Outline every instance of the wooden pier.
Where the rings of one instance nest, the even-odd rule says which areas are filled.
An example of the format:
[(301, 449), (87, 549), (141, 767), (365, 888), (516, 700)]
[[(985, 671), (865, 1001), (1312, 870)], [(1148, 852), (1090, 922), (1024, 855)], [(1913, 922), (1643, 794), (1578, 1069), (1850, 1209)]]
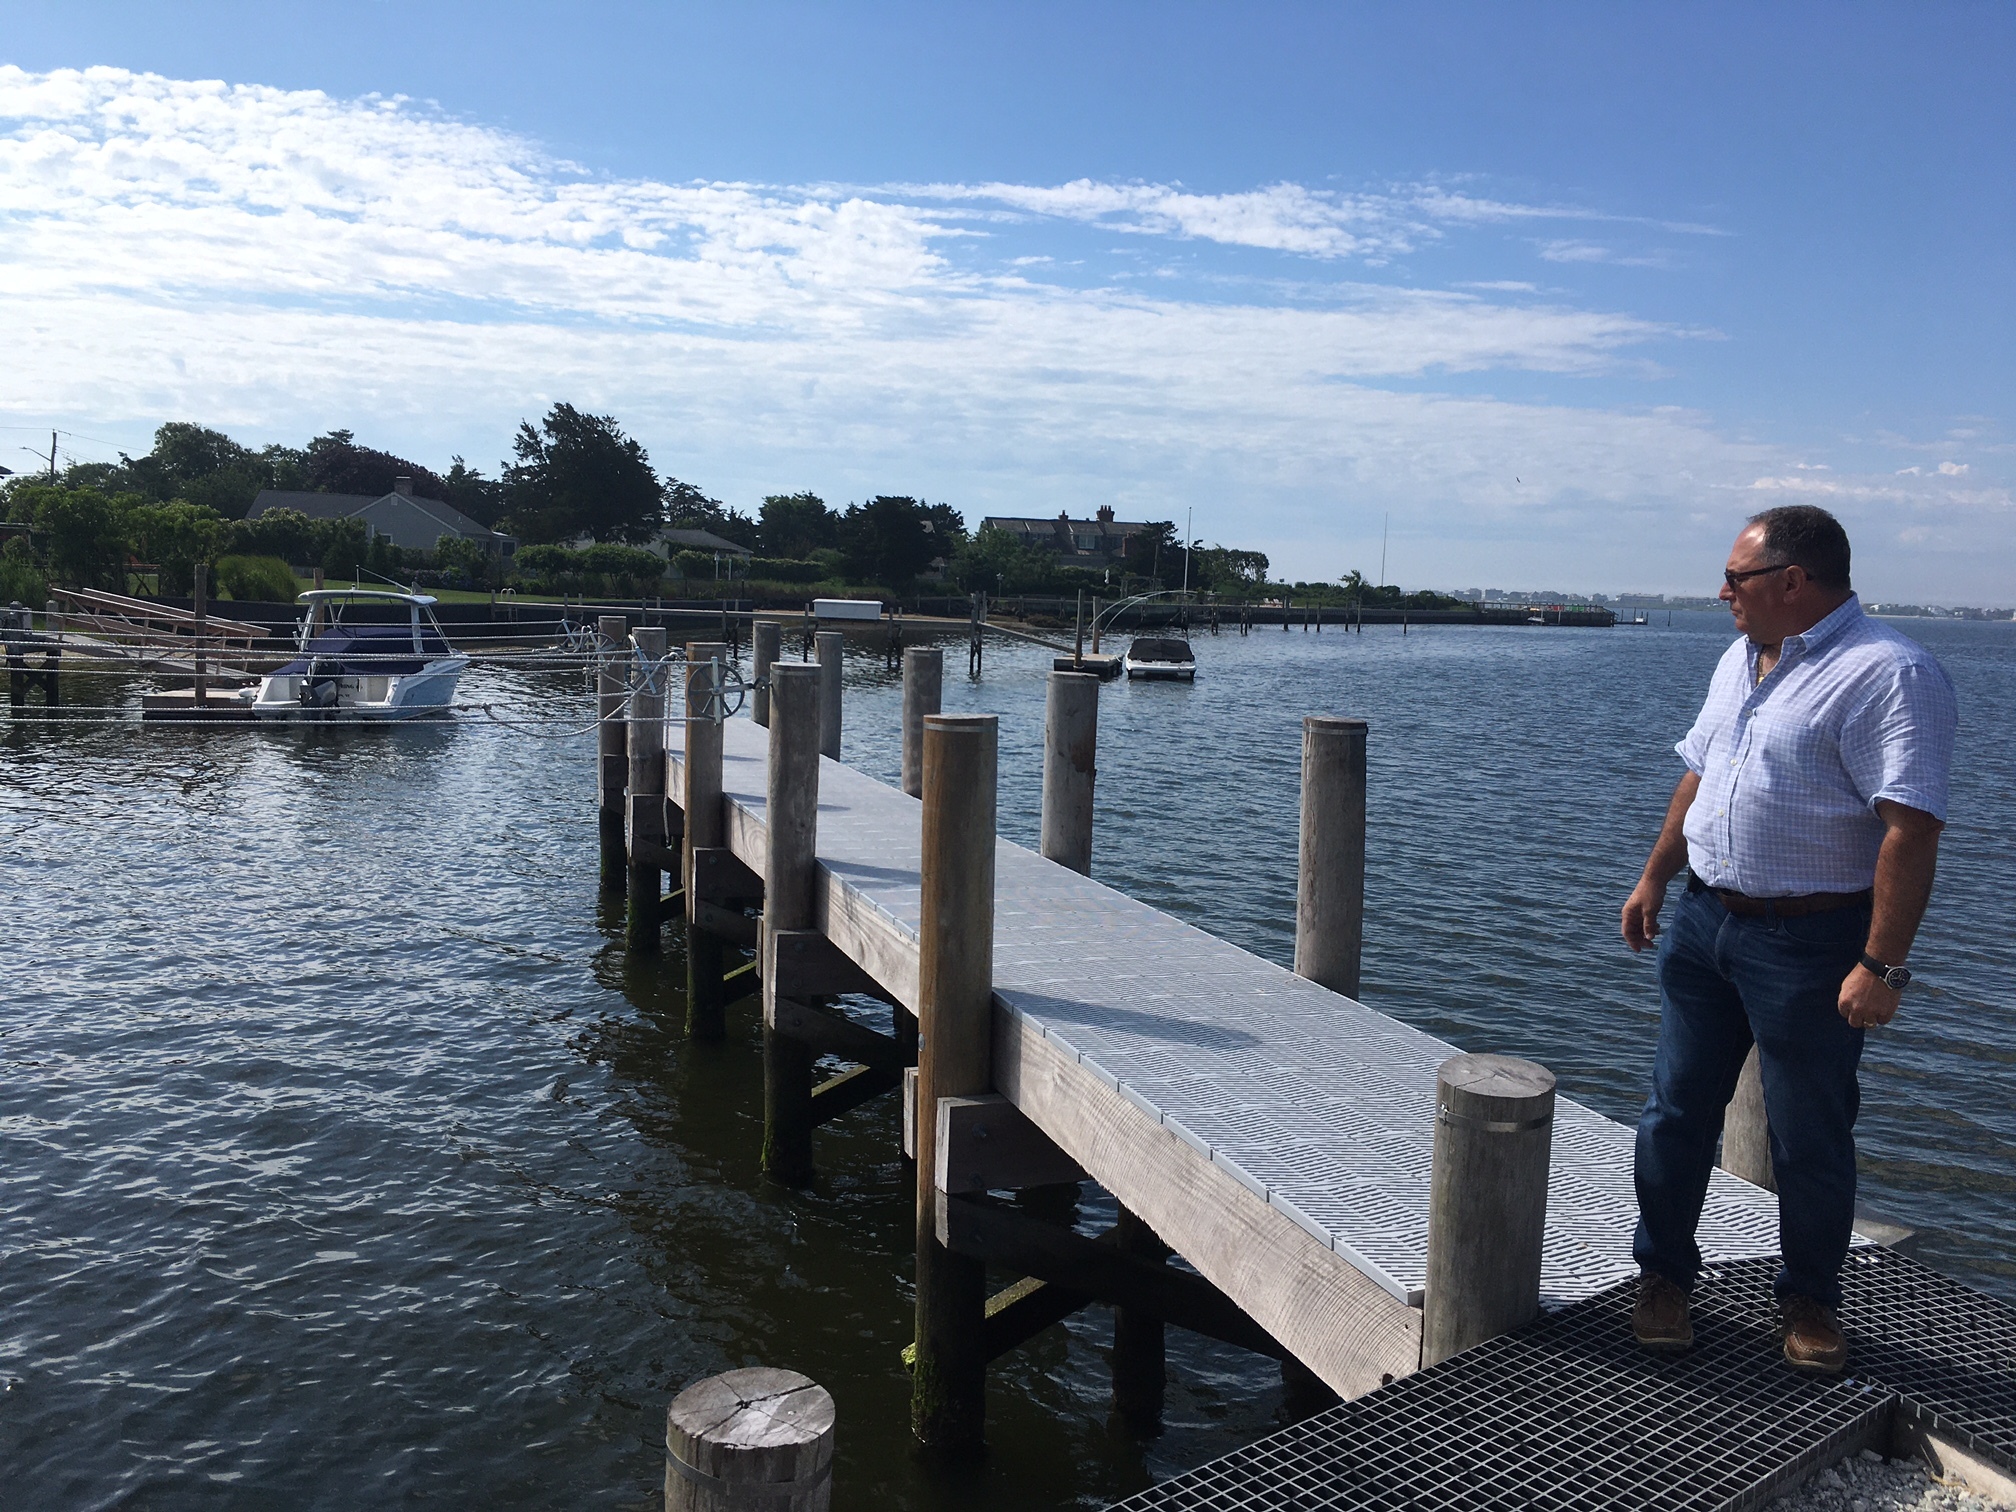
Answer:
[[(1332, 1389), (1352, 1396), (1419, 1367), (1437, 1070), (1457, 1049), (1005, 840), (996, 840), (991, 1037), (993, 1089)], [(814, 932), (888, 1000), (914, 1013), (918, 1004), (922, 804), (831, 759), (819, 760)], [(1597, 1293), (1635, 1270), (1628, 1251), (1637, 1208), (1631, 1181), (1632, 1131), (1564, 1097), (1556, 1113), (1542, 1296), (1557, 1305)], [(721, 725), (725, 851), (734, 864), (720, 905), (753, 902), (767, 853), (768, 740), (750, 721)], [(1718, 1172), (1702, 1227), (1703, 1249), (1717, 1260), (1776, 1253), (1776, 1205), (1766, 1193)], [(684, 771), (682, 730), (668, 731), (668, 767)], [(966, 1151), (945, 1147), (935, 1157), (949, 1172), (961, 1168)]]
[[(952, 1396), (976, 1397), (983, 1363), (1095, 1299), (1153, 1326), (1148, 1347), (1159, 1361), (1161, 1323), (1184, 1325), (1281, 1358), (1290, 1377), (1350, 1399), (1422, 1368), (1439, 1070), (1457, 1050), (1310, 978), (1355, 984), (1362, 889), (1363, 723), (1312, 720), (1304, 769), (1319, 809), (1340, 809), (1304, 835), (1301, 976), (1083, 876), (1088, 818), (1097, 697), (1051, 745), (1053, 762), (1081, 745), (1082, 794), (1060, 779), (1057, 861), (993, 835), (993, 721), (936, 718), (937, 651), (912, 649), (904, 673), (933, 696), (906, 700), (904, 772), (921, 774), (921, 799), (833, 760), (842, 732), (829, 665), (770, 661), (764, 694), (769, 727), (720, 715), (718, 643), (687, 647), (685, 713), (659, 725), (648, 693), (629, 724), (629, 777), (650, 789), (619, 794), (625, 766), (605, 740), (601, 765), (605, 840), (623, 814), (633, 916), (655, 929), (660, 870), (675, 873), (690, 940), (692, 1033), (717, 1036), (726, 1002), (761, 988), (766, 1040), (765, 1170), (788, 1183), (810, 1176), (817, 1125), (903, 1084), (924, 1043), (917, 1127), (921, 1268), (945, 1258), (951, 1323), (936, 1315), (941, 1291), (920, 1271), (919, 1371), (948, 1370)], [(1562, 1097), (1542, 1145), (1546, 1224), (1533, 1307), (1584, 1300), (1632, 1273), (1632, 1131)], [(1718, 1262), (1776, 1252), (1776, 1211), (1769, 1193), (1718, 1172), (1701, 1228), (1703, 1249)], [(986, 1195), (1090, 1177), (1116, 1198), (1126, 1218), (1106, 1242), (1085, 1239)], [(919, 1438), (951, 1447), (978, 1442), (979, 1403), (920, 1405)], [(829, 1009), (834, 996), (861, 992), (893, 1005), (895, 1034), (877, 1035)], [(1028, 1282), (988, 1300), (976, 1291), (983, 1260), (1027, 1272)], [(612, 680), (647, 663), (608, 621)], [(787, 853), (773, 848), (772, 815), (789, 813)], [(820, 1056), (851, 1067), (814, 1084)], [(605, 717), (620, 703), (616, 681), (604, 680)], [(605, 882), (624, 874), (605, 849)]]
[[(1989, 1485), (2016, 1445), (2016, 1314), (1984, 1299), (1992, 1359), (1984, 1370), (1919, 1357), (1891, 1391), (1797, 1386), (1758, 1339), (1758, 1294), (1778, 1249), (1775, 1196), (1723, 1169), (1713, 1174), (1698, 1235), (1710, 1276), (1744, 1276), (1727, 1340), (1670, 1370), (1629, 1342), (1634, 1131), (1562, 1096), (1543, 1067), (1466, 1053), (1356, 1001), (1364, 905), (1365, 723), (1305, 719), (1295, 972), (1284, 969), (1090, 879), (1098, 680), (1058, 669), (1049, 675), (1040, 855), (996, 835), (996, 718), (940, 716), (941, 651), (905, 651), (901, 790), (847, 768), (835, 651), (790, 663), (763, 637), (757, 720), (732, 717), (727, 647), (691, 642), (677, 671), (659, 636), (606, 621), (601, 793), (605, 883), (628, 886), (634, 949), (655, 950), (660, 908), (677, 903), (686, 915), (690, 1036), (717, 1038), (731, 1001), (760, 991), (764, 1022), (764, 1173), (791, 1185), (813, 1176), (817, 1127), (889, 1092), (904, 1097), (904, 1144), (917, 1178), (912, 1428), (925, 1449), (958, 1455), (982, 1446), (987, 1364), (1093, 1301), (1114, 1306), (1114, 1419), (1137, 1433), (1155, 1431), (1164, 1387), (1163, 1327), (1174, 1324), (1274, 1358), (1309, 1424), (1345, 1424), (1368, 1445), (1339, 1460), (1327, 1428), (1167, 1483), (1169, 1507), (1277, 1507), (1287, 1474), (1297, 1497), (1365, 1480), (1339, 1507), (1428, 1506), (1374, 1461), (1410, 1454), (1435, 1474), (1498, 1474), (1445, 1440), (1461, 1420), (1520, 1493), (1593, 1475), (1628, 1491), (1633, 1474), (1664, 1476), (1674, 1497), (1586, 1504), (1742, 1508), (1857, 1446), (1908, 1441), (1948, 1466), (1982, 1448), (1976, 1482)], [(1890, 1347), (1919, 1326), (1963, 1331), (1964, 1289), (1891, 1266), (1865, 1237), (1856, 1253)], [(1717, 1434), (1745, 1402), (1804, 1414), (1776, 1439), (1753, 1436), (1707, 1480), (1674, 1463), (1676, 1453), (1722, 1454)], [(1042, 1212), (1046, 1190), (1070, 1213), (1087, 1178), (1116, 1199), (1119, 1222), (1096, 1240)], [(1576, 1433), (1561, 1432), (1545, 1373), (1570, 1367), (1585, 1396)], [(832, 1006), (853, 993), (890, 1004), (892, 1033), (876, 1033)], [(1734, 1159), (1757, 1138), (1732, 1103)], [(1022, 1278), (988, 1296), (988, 1266)], [(1963, 1443), (1932, 1431), (1964, 1420)]]

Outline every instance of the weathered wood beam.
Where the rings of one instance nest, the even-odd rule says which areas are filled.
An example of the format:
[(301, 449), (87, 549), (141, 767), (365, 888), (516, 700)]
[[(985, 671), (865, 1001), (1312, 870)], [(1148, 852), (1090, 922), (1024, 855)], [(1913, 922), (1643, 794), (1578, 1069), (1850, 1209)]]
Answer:
[(818, 1052), (889, 1072), (892, 1087), (901, 1081), (905, 1062), (902, 1050), (892, 1038), (779, 994), (772, 1001), (770, 1026), (777, 1032), (803, 1042)]
[(878, 1096), (896, 1089), (901, 1083), (901, 1069), (862, 1065), (836, 1075), (814, 1087), (811, 1094), (811, 1116), (813, 1125), (818, 1126), (851, 1111)]
[(703, 899), (695, 899), (690, 906), (691, 922), (707, 932), (737, 945), (752, 946), (758, 943), (760, 928), (759, 920), (748, 916), (739, 909), (725, 907)]
[(692, 885), (696, 899), (724, 905), (757, 901), (764, 896), (763, 878), (724, 846), (694, 847), (692, 858)]
[(998, 1093), (975, 1096), (940, 1098), (936, 1136), (936, 1185), (940, 1191), (960, 1194), (1051, 1185), (1086, 1180), (1086, 1172), (1023, 1114)]
[(1140, 1310), (1171, 1324), (1278, 1359), (1285, 1349), (1212, 1284), (1200, 1276), (1122, 1253), (1117, 1245), (1105, 1239), (1089, 1239), (1069, 1229), (1028, 1216), (1007, 1205), (980, 1198), (941, 1194), (938, 1203), (938, 1241), (951, 1251), (995, 1263), (1102, 1301)]
[(773, 967), (779, 995), (801, 999), (856, 994), (894, 1001), (884, 988), (817, 930), (779, 930), (774, 932)]

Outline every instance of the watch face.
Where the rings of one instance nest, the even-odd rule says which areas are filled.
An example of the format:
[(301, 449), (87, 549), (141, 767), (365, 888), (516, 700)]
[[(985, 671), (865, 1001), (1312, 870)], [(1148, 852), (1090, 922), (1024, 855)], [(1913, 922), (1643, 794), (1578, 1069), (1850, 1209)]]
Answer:
[(1892, 967), (1884, 975), (1885, 984), (1893, 991), (1900, 991), (1912, 980), (1912, 973), (1905, 967)]

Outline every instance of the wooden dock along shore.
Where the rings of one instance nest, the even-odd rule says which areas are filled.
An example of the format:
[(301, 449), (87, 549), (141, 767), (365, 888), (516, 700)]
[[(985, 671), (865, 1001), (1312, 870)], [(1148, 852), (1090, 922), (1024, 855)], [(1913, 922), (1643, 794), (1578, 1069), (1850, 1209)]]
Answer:
[[(758, 949), (741, 989), (762, 986), (766, 1028), (766, 1170), (787, 1181), (809, 1173), (816, 1125), (895, 1085), (923, 1027), (926, 1089), (948, 954), (991, 959), (985, 1025), (962, 1075), (985, 1078), (916, 1112), (923, 1243), (1026, 1273), (1028, 1281), (984, 1300), (961, 1278), (968, 1358), (991, 1359), (1093, 1299), (1275, 1355), (1349, 1399), (1422, 1367), (1439, 1070), (1456, 1048), (1008, 841), (992, 839), (984, 924), (969, 879), (950, 893), (974, 935), (927, 947), (950, 859), (926, 862), (926, 844), (984, 784), (991, 817), (992, 766), (975, 755), (933, 819), (931, 753), (955, 723), (905, 706), (906, 773), (911, 771), (912, 718), (924, 726), (923, 801), (803, 747), (820, 743), (818, 699), (781, 691), (817, 670), (771, 662), (768, 731), (746, 719), (674, 718), (665, 729), (667, 832), (682, 836), (685, 916), (707, 980), (693, 985), (714, 1016), (728, 997), (725, 945)], [(1633, 1273), (1632, 1131), (1563, 1096), (1553, 1103), (1538, 1300), (1555, 1307), (1592, 1296)], [(1110, 1191), (1139, 1230), (1090, 1241), (986, 1195), (1085, 1175)], [(1700, 1229), (1704, 1251), (1717, 1262), (1776, 1252), (1776, 1211), (1770, 1194), (1718, 1171)], [(860, 992), (894, 1005), (896, 1034), (877, 1035), (829, 1008), (834, 995)], [(931, 1286), (920, 1270), (919, 1434), (928, 1444), (948, 1420), (923, 1401)], [(766, 917), (765, 893), (784, 882), (810, 890), (804, 919)], [(770, 817), (788, 799), (796, 858), (778, 870)], [(1311, 959), (1357, 962), (1355, 919)], [(779, 787), (773, 752), (817, 779), (814, 793)], [(952, 1412), (946, 1446), (977, 1439), (977, 1410)], [(812, 1085), (814, 1055), (856, 1067)], [(1159, 1262), (1165, 1246), (1196, 1273)]]

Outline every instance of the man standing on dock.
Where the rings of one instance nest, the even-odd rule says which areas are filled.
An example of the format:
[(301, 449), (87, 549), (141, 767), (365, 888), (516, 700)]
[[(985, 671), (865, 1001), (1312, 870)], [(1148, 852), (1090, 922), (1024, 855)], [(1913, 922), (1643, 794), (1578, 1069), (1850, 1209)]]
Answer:
[(1839, 1373), (1848, 1354), (1835, 1314), (1854, 1213), (1857, 1074), (1866, 1029), (1891, 1021), (1910, 975), (1903, 965), (1931, 893), (1956, 724), (1954, 690), (1926, 649), (1866, 615), (1850, 586), (1850, 543), (1838, 522), (1822, 509), (1797, 505), (1757, 514), (1735, 540), (1721, 593), (1742, 635), (1721, 658), (1697, 722), (1676, 748), (1686, 766), (1641, 879), (1622, 909), (1622, 936), (1635, 952), (1653, 941), (1668, 884), (1686, 865), (1690, 876), (1657, 962), (1663, 1012), (1651, 1091), (1637, 1131), (1636, 1182), (1641, 1212), (1633, 1250), (1642, 1272), (1633, 1328), (1646, 1349), (1677, 1352), (1693, 1343), (1687, 1299), (1702, 1264), (1695, 1236), (1726, 1110), (1753, 1042), (1757, 1045), (1779, 1203), (1782, 1266), (1776, 1281), (1786, 1361), (1804, 1371)]

